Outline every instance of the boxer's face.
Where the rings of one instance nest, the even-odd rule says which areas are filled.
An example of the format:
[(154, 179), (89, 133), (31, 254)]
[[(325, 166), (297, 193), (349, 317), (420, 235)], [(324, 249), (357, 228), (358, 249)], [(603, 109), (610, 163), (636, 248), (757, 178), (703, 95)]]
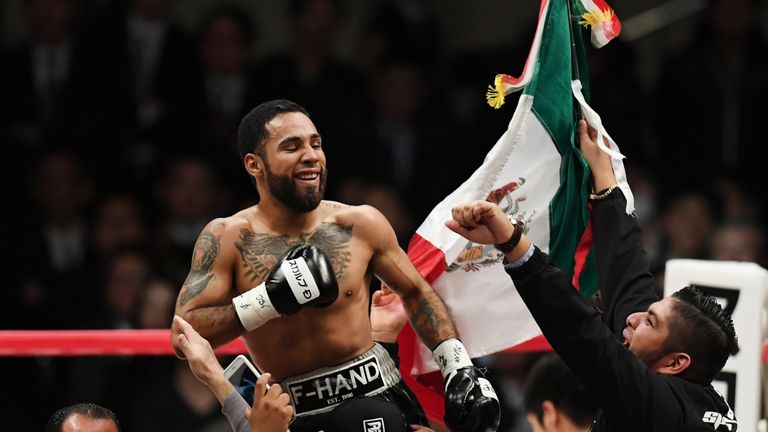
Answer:
[(315, 209), (323, 198), (326, 179), (326, 162), (321, 137), (310, 119), (302, 113), (285, 113), (277, 116), (267, 123), (266, 128), (270, 136), (264, 146), (265, 178), (270, 194), (290, 209), (299, 212), (308, 212)]
[(626, 319), (627, 326), (623, 332), (625, 346), (631, 351), (652, 370), (655, 371), (658, 362), (665, 355), (664, 344), (669, 334), (669, 319), (672, 313), (672, 298), (666, 298), (652, 304), (647, 311), (632, 314)]

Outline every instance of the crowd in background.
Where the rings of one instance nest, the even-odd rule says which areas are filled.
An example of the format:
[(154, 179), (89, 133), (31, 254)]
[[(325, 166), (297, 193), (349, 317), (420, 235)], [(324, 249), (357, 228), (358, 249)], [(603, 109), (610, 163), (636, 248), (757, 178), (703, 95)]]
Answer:
[[(241, 117), (261, 101), (285, 97), (306, 106), (322, 136), (330, 173), (326, 198), (352, 204), (373, 204), (389, 218), (403, 247), (428, 212), (477, 168), (512, 116), (514, 99), (497, 112), (485, 105), (483, 91), (496, 72), (507, 72), (526, 58), (530, 38), (513, 41), (499, 52), (444, 54), (439, 29), (422, 2), (381, 0), (372, 9), (363, 33), (356, 35), (357, 57), (344, 62), (332, 49), (335, 31), (346, 14), (342, 0), (286, 0), (284, 18), (292, 32), (291, 49), (255, 59), (252, 54), (262, 32), (249, 12), (222, 2), (207, 12), (194, 34), (181, 29), (169, 15), (169, 0), (92, 1), (80, 0), (24, 0), (23, 9), (30, 30), (28, 39), (3, 51), (0, 58), (0, 139), (5, 147), (7, 262), (10, 273), (0, 323), (2, 329), (169, 328), (177, 291), (185, 277), (194, 243), (202, 227), (213, 217), (228, 215), (259, 200), (237, 154), (237, 127)], [(662, 287), (665, 260), (683, 258), (752, 261), (766, 267), (764, 230), (768, 205), (760, 153), (768, 110), (768, 51), (758, 19), (761, 0), (710, 0), (688, 46), (663, 61), (654, 91), (648, 92), (637, 83), (634, 46), (618, 40), (599, 51), (589, 49), (591, 101), (622, 150), (654, 271)], [(227, 430), (216, 399), (190, 373), (186, 363), (170, 358), (93, 358), (0, 359), (6, 390), (0, 413), (4, 424), (41, 424), (58, 407), (81, 401), (97, 401), (115, 410), (127, 430)], [(535, 356), (501, 354), (489, 361), (512, 414), (504, 417), (506, 430), (526, 430), (523, 416), (515, 415), (524, 378)], [(451, 98), (450, 94), (475, 93), (475, 99)]]

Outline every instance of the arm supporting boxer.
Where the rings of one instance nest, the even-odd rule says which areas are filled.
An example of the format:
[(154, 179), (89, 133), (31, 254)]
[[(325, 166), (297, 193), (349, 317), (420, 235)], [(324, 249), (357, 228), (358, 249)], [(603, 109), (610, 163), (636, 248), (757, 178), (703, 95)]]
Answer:
[[(222, 305), (202, 307), (178, 313), (188, 322), (205, 338), (210, 342), (212, 346), (218, 347), (240, 336), (243, 332), (243, 328), (239, 321), (231, 302)], [(172, 334), (178, 334), (178, 330), (175, 323), (172, 326)], [(173, 346), (176, 347), (175, 341)]]

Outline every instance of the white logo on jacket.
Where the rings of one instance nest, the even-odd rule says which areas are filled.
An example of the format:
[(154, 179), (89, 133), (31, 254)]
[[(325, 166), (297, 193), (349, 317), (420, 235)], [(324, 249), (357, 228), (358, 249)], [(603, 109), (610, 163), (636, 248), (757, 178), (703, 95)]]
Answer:
[(702, 422), (713, 424), (713, 429), (718, 430), (722, 425), (729, 431), (735, 431), (734, 426), (738, 425), (737, 421), (733, 417), (733, 411), (729, 411), (726, 417), (720, 413), (715, 411), (709, 411), (705, 412), (702, 418)]

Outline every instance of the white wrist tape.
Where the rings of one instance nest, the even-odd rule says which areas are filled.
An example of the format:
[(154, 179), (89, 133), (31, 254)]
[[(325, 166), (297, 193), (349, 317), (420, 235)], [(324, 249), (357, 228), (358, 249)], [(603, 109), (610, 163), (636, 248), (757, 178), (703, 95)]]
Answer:
[(270, 320), (280, 316), (272, 304), (266, 291), (265, 283), (263, 283), (232, 299), (233, 305), (242, 325), (246, 331), (250, 331), (261, 326)]
[(444, 379), (453, 372), (458, 369), (465, 367), (471, 367), (473, 365), (467, 351), (461, 342), (455, 338), (451, 338), (444, 341), (437, 346), (433, 352), (433, 358), (440, 368)]

